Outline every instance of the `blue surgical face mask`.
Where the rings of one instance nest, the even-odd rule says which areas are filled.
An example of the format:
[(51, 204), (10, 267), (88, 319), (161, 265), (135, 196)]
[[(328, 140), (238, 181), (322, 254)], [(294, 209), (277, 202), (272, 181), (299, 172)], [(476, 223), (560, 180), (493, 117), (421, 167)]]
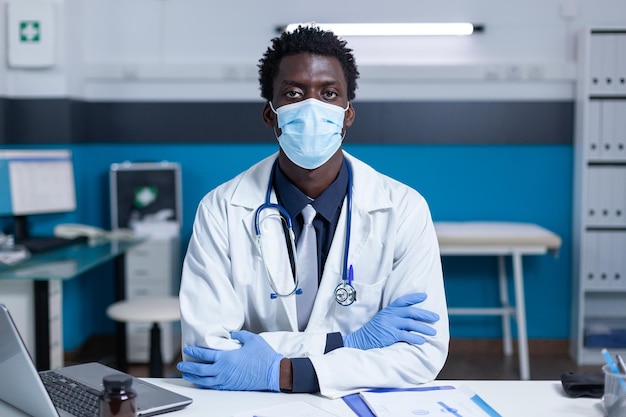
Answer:
[(345, 109), (335, 105), (326, 103), (314, 98), (310, 98), (299, 102), (282, 106), (275, 110), (269, 102), (272, 111), (277, 114), (278, 127), (281, 131), (281, 135), (277, 139), (283, 151), (293, 163), (305, 169), (315, 169), (327, 162), (339, 148), (343, 139), (342, 134), (345, 112), (349, 107), (349, 103)]

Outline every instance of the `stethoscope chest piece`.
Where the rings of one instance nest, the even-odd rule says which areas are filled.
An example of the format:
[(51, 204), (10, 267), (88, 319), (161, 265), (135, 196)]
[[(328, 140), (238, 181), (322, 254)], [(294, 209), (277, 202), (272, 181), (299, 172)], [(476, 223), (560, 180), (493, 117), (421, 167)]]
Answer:
[(336, 287), (335, 292), (335, 299), (337, 303), (344, 306), (348, 306), (352, 304), (356, 299), (356, 290), (352, 285), (345, 282), (342, 282)]

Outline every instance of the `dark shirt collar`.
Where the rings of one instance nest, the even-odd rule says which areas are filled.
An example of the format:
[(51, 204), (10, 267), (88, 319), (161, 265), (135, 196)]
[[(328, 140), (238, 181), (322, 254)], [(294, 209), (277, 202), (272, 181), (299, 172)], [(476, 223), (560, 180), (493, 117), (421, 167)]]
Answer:
[(331, 222), (337, 215), (347, 191), (348, 183), (348, 172), (345, 159), (344, 159), (337, 177), (325, 191), (313, 201), (298, 189), (282, 172), (276, 163), (276, 168), (274, 184), (280, 202), (285, 208), (291, 217), (295, 218), (307, 204), (312, 204), (318, 214), (322, 216), (326, 221)]

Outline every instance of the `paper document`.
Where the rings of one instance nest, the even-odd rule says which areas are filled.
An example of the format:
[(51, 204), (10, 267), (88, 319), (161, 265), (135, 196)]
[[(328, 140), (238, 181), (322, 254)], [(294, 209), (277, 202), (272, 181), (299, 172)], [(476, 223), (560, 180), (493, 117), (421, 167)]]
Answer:
[(283, 417), (287, 416), (292, 417), (337, 417), (335, 414), (328, 412), (309, 403), (304, 401), (297, 401), (265, 408), (237, 414), (232, 417)]
[(2, 264), (9, 265), (13, 265), (26, 259), (30, 258), (30, 252), (26, 249), (0, 249), (0, 265)]
[(466, 387), (460, 387), (456, 389), (420, 391), (366, 392), (360, 392), (361, 397), (376, 417), (413, 417), (421, 415), (432, 417), (440, 416), (445, 417), (502, 417), (476, 394)]

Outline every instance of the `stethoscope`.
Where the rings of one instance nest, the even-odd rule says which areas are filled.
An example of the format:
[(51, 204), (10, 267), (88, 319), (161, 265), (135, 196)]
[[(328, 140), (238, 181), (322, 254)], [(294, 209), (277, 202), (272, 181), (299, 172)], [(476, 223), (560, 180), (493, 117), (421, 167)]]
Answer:
[[(255, 221), (254, 225), (257, 238), (257, 243), (259, 248), (270, 286), (273, 292), (269, 295), (273, 299), (280, 297), (284, 297), (302, 293), (299, 282), (296, 258), (296, 249), (295, 236), (292, 225), (292, 218), (284, 207), (279, 204), (270, 202), (271, 192), (273, 185), (275, 170), (277, 167), (277, 159), (272, 166), (266, 194), (265, 202), (258, 207), (255, 214)], [(274, 209), (278, 210), (287, 228), (291, 249), (289, 255), (291, 264), (294, 265), (294, 286), (292, 290), (283, 294), (277, 290), (275, 283), (268, 269), (263, 250), (262, 239), (260, 228), (260, 213), (266, 209)], [(346, 233), (342, 276), (342, 281), (335, 289), (334, 297), (337, 303), (344, 306), (351, 305), (356, 299), (356, 291), (352, 284), (354, 277), (352, 264), (348, 268), (348, 259), (351, 230), (352, 196), (352, 172), (350, 164), (346, 160), (346, 165), (348, 173), (347, 208)]]

